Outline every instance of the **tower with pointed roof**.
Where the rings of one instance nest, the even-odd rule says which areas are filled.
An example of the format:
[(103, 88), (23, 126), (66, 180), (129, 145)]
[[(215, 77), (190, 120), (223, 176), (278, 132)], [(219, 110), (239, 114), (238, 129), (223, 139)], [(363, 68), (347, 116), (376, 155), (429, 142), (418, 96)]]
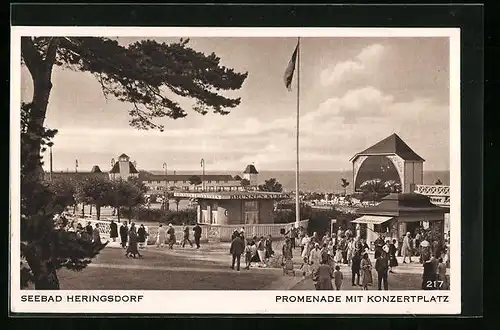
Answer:
[(118, 162), (117, 160), (109, 173), (110, 179), (114, 180), (118, 179), (122, 179), (126, 180), (131, 177), (138, 177), (139, 173), (136, 168), (134, 164), (130, 161), (130, 157), (125, 154), (121, 154), (118, 158)]
[(385, 181), (394, 181), (401, 185), (401, 189), (403, 193), (413, 192), (416, 185), (423, 184), (423, 164), (425, 160), (417, 154), (396, 134), (392, 134), (379, 142), (363, 151), (358, 153), (351, 158), (353, 165), (353, 176), (354, 190), (359, 191), (361, 184), (367, 180), (378, 179)]
[(250, 186), (256, 186), (258, 183), (258, 172), (253, 164), (248, 164), (243, 173), (243, 178), (248, 180), (250, 182)]

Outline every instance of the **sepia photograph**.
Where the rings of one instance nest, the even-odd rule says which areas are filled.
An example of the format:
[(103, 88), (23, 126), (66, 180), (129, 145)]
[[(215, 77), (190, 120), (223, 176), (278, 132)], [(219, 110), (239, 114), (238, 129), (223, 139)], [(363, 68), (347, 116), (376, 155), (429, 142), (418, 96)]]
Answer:
[[(286, 291), (276, 302), (298, 292), (313, 294), (349, 294), (372, 295), (421, 291), (421, 297), (448, 297), (453, 292), (460, 302), (460, 155), (459, 60), (459, 31), (452, 29), (428, 29), (346, 30), (256, 29), (158, 29), (141, 34), (133, 29), (48, 28), (20, 28), (13, 36), (13, 68), (18, 75), (12, 86), (11, 114), (17, 123), (15, 153), (18, 179), (11, 223), (11, 260), (12, 292), (20, 292), (20, 303), (59, 302), (39, 293), (71, 291), (73, 301), (93, 303), (106, 301), (139, 302), (142, 296), (122, 296), (128, 292), (217, 291), (223, 294), (229, 291)], [(405, 296), (399, 303), (416, 303), (415, 296)]]

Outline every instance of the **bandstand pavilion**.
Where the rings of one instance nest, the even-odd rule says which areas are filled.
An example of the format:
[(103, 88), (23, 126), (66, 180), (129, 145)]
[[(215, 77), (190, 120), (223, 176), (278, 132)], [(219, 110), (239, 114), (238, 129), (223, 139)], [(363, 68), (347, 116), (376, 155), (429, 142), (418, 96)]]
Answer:
[(425, 160), (417, 154), (396, 134), (392, 134), (374, 145), (363, 151), (358, 153), (351, 158), (353, 165), (353, 173), (354, 191), (359, 191), (362, 183), (368, 180), (379, 179), (384, 182), (392, 180), (401, 185), (401, 189), (403, 193), (414, 192), (415, 186), (423, 184), (423, 164)]
[(369, 180), (379, 179), (383, 182), (393, 181), (401, 185), (401, 194), (393, 193), (383, 198), (378, 205), (370, 207), (360, 207), (355, 211), (362, 216), (352, 221), (357, 224), (357, 229), (362, 232), (362, 236), (366, 236), (367, 242), (373, 242), (381, 232), (394, 238), (399, 238), (409, 232), (413, 235), (416, 229), (424, 224), (435, 227), (441, 234), (446, 230), (444, 225), (445, 219), (449, 222), (449, 208), (435, 205), (428, 196), (416, 192), (418, 186), (423, 185), (423, 164), (425, 160), (416, 153), (395, 133), (363, 151), (358, 153), (351, 158), (353, 165), (353, 173), (354, 191), (358, 192), (362, 183)]

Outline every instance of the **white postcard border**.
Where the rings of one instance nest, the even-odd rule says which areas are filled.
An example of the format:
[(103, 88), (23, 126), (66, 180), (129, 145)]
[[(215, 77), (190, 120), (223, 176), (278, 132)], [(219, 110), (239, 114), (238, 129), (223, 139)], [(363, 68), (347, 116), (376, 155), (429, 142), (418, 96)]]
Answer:
[[(180, 314), (184, 313), (237, 314), (303, 314), (307, 313), (328, 314), (459, 314), (461, 310), (461, 223), (460, 108), (460, 29), (456, 28), (247, 28), (125, 27), (24, 27), (16, 26), (11, 28), (11, 100), (10, 191), (10, 236), (11, 240), (10, 271), (10, 283), (11, 311), (17, 313), (165, 313)], [(98, 291), (34, 291), (20, 290), (19, 272), (16, 266), (20, 264), (20, 137), (20, 111), (21, 93), (20, 66), (21, 62), (20, 37), (25, 35), (48, 36), (78, 36), (179, 37), (346, 37), (450, 37), (450, 188), (451, 192), (450, 223), (450, 238), (451, 260), (450, 277), (451, 291), (331, 291), (326, 293), (319, 291)], [(110, 295), (142, 297), (140, 302), (67, 302), (67, 297), (76, 295)], [(312, 299), (319, 296), (340, 298), (342, 302), (276, 302), (277, 297), (304, 297), (299, 299)], [(22, 301), (22, 296), (29, 294), (55, 298), (59, 296), (62, 302), (31, 303)], [(429, 299), (445, 299), (436, 297), (448, 296), (447, 302), (397, 302), (398, 297), (414, 297)], [(387, 297), (395, 302), (367, 302), (368, 296)], [(346, 303), (346, 296), (361, 296), (363, 301), (355, 303)]]

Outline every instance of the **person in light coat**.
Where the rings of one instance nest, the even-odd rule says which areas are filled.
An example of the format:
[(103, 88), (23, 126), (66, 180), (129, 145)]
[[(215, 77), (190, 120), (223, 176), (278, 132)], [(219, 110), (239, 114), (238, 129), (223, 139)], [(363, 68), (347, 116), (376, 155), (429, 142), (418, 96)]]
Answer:
[(318, 268), (321, 262), (322, 258), (322, 251), (320, 248), (320, 247), (319, 243), (315, 243), (314, 249), (311, 250), (309, 257), (309, 261), (312, 266), (312, 272), (314, 273)]
[(301, 254), (302, 258), (309, 258), (310, 248), (310, 244), (311, 240), (309, 236), (309, 235), (306, 234), (302, 239), (301, 244), (302, 253)]
[(163, 248), (166, 240), (166, 231), (162, 224), (160, 224), (158, 229), (156, 243), (157, 248)]
[(407, 232), (407, 233), (403, 240), (402, 248), (401, 252), (403, 257), (403, 263), (406, 263), (406, 256), (407, 258), (408, 256), (410, 264), (412, 262), (411, 258), (412, 254), (411, 243), (411, 239), (410, 232)]

